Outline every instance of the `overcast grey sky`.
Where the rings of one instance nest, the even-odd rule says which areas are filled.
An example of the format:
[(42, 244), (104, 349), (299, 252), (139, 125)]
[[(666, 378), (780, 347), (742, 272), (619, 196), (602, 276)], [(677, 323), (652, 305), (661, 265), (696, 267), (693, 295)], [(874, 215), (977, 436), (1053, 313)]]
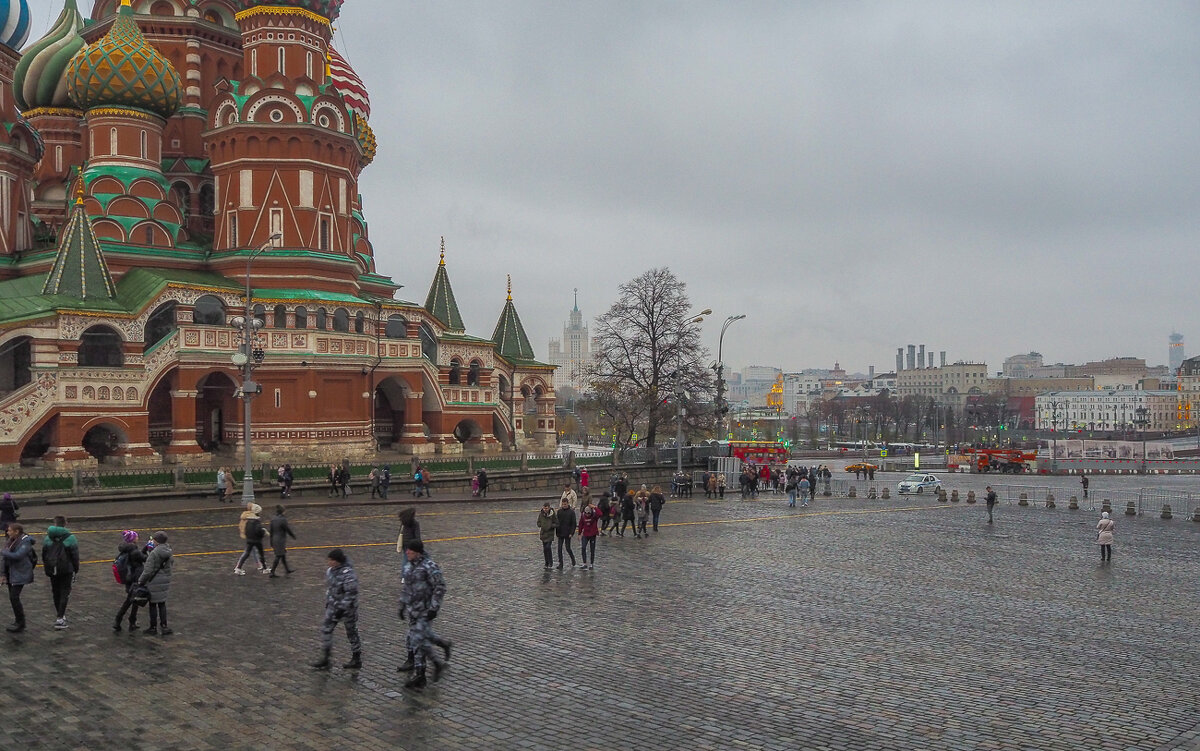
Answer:
[(370, 88), (379, 156), (363, 175), (362, 188), (379, 270), (406, 285), (402, 297), (423, 302), (444, 234), (452, 282), (470, 333), (489, 337), (504, 300), (505, 273), (513, 274), (514, 299), (540, 358), (566, 319), (575, 286), (587, 319), (610, 307), (619, 284), (653, 266), (668, 265), (686, 282), (694, 305), (715, 310), (705, 336), (715, 356), (717, 334), (725, 315), (747, 313), (725, 336), (725, 362), (801, 367), (893, 368), (896, 346), (925, 343), (955, 359), (985, 359), (993, 372), (1007, 355), (1037, 349), (1052, 363), (1130, 355), (1165, 364), (1168, 333), (1177, 328), (1198, 351), (1196, 252), (1199, 247), (1200, 4), (1193, 2), (705, 2), (631, 2), (346, 0), (335, 42)]

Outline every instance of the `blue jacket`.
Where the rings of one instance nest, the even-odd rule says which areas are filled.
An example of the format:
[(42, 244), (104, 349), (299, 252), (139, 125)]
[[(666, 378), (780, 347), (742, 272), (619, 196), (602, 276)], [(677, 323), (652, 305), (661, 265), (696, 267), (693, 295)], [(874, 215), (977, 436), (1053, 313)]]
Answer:
[(34, 564), (32, 556), (34, 547), (34, 538), (26, 534), (14, 544), (7, 540), (0, 553), (3, 557), (3, 568), (4, 576), (10, 585), (27, 585), (33, 582), (33, 576)]

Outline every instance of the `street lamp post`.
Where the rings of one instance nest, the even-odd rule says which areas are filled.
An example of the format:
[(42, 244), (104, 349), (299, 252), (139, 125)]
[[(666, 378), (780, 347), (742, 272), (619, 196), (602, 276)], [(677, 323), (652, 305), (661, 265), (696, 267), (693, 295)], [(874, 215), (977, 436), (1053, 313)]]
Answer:
[[(674, 388), (678, 411), (677, 418), (677, 434), (676, 438), (677, 454), (677, 473), (682, 473), (683, 425), (685, 413), (682, 384), (682, 370), (675, 370)], [(713, 313), (709, 307), (699, 312), (694, 314), (681, 324), (681, 331), (684, 326), (702, 323), (705, 319), (704, 317)]]
[(233, 356), (232, 362), (242, 368), (243, 430), (244, 470), (242, 499), (243, 503), (255, 501), (252, 450), (251, 401), (254, 395), (261, 391), (261, 386), (252, 380), (252, 369), (263, 360), (265, 354), (261, 349), (257, 350), (253, 347), (255, 334), (263, 327), (264, 322), (252, 315), (251, 265), (253, 260), (280, 238), (281, 234), (274, 234), (264, 243), (247, 255), (245, 278), (245, 303), (244, 316), (237, 316), (230, 321), (231, 325), (242, 332), (241, 350)]
[(1141, 474), (1147, 474), (1146, 429), (1149, 423), (1148, 415), (1150, 411), (1149, 408), (1143, 405), (1138, 407), (1134, 410), (1136, 415), (1135, 423), (1140, 427), (1142, 436), (1142, 463)]
[(718, 357), (716, 364), (717, 380), (716, 404), (718, 412), (718, 432), (717, 439), (722, 440), (726, 434), (725, 427), (725, 410), (723, 368), (723, 338), (727, 329), (736, 321), (746, 318), (745, 313), (730, 316), (725, 320), (719, 336)]
[(1063, 404), (1057, 401), (1051, 401), (1052, 417), (1052, 452), (1051, 473), (1056, 475), (1057, 469), (1057, 452), (1056, 448), (1057, 440), (1057, 425), (1059, 413), (1059, 408)]

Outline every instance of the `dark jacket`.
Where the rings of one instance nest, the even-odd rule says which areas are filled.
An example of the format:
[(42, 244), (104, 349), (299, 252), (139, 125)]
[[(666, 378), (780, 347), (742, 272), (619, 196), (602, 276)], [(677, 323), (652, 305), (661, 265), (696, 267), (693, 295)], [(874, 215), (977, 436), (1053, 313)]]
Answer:
[(7, 523), (17, 521), (17, 512), (20, 508), (13, 499), (0, 499), (0, 523), (6, 524)]
[(285, 516), (281, 514), (278, 514), (272, 518), (269, 524), (270, 541), (275, 555), (282, 555), (286, 554), (287, 542), (287, 537), (296, 538)]
[(634, 518), (634, 510), (635, 506), (634, 499), (632, 494), (627, 494), (622, 497), (620, 504), (621, 516), (622, 520), (628, 520), (632, 521)]
[(406, 562), (403, 573), (403, 586), (400, 599), (399, 612), (401, 618), (418, 619), (427, 618), (436, 615), (442, 603), (446, 589), (442, 574), (437, 564), (427, 556), (422, 556), (415, 561)]
[(346, 615), (356, 614), (358, 602), (358, 581), (356, 572), (348, 560), (346, 563), (327, 569), (327, 588), (326, 611), (327, 615), (338, 614)]
[[(64, 527), (49, 526), (43, 542), (42, 555), (43, 567), (47, 576), (57, 576), (74, 575), (79, 572), (80, 560), (77, 538)], [(70, 562), (70, 571), (52, 571), (46, 567), (47, 553), (56, 541), (62, 541)]]
[(486, 490), (489, 482), (487, 473), (485, 469), (481, 469), (478, 473), (479, 485), (480, 490)]
[(657, 512), (661, 510), (665, 503), (665, 499), (661, 493), (651, 493), (649, 499), (651, 512)]
[(27, 585), (33, 582), (33, 576), (34, 564), (31, 555), (34, 549), (34, 538), (26, 534), (16, 541), (4, 540), (0, 553), (3, 557), (3, 569), (4, 575), (10, 585)]
[(118, 557), (124, 554), (128, 554), (129, 577), (125, 585), (127, 591), (131, 590), (133, 586), (137, 583), (144, 570), (144, 565), (147, 557), (138, 544), (134, 543), (123, 543), (119, 544), (117, 549)]
[(538, 515), (537, 524), (539, 531), (540, 540), (543, 542), (549, 542), (554, 540), (558, 523), (556, 511), (551, 510), (549, 514), (539, 511)]
[(172, 559), (173, 553), (168, 543), (160, 543), (150, 551), (146, 559), (142, 573), (138, 579), (138, 584), (147, 586), (150, 593), (150, 602), (155, 603), (166, 602), (172, 577), (173, 563)]
[(565, 508), (559, 508), (556, 513), (557, 523), (556, 535), (560, 538), (570, 538), (575, 532), (577, 521), (576, 511), (570, 507)]
[(419, 522), (415, 518), (415, 509), (407, 508), (400, 512), (401, 529), (400, 536), (398, 543), (398, 552), (403, 553), (409, 542), (422, 540)]

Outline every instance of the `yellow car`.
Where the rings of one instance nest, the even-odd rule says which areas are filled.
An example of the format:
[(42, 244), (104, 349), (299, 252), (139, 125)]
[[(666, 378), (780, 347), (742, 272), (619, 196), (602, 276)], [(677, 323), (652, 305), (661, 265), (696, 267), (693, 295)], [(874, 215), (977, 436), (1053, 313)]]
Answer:
[(848, 465), (844, 468), (846, 472), (858, 472), (878, 470), (878, 465), (876, 465), (864, 462), (859, 462), (857, 463)]

